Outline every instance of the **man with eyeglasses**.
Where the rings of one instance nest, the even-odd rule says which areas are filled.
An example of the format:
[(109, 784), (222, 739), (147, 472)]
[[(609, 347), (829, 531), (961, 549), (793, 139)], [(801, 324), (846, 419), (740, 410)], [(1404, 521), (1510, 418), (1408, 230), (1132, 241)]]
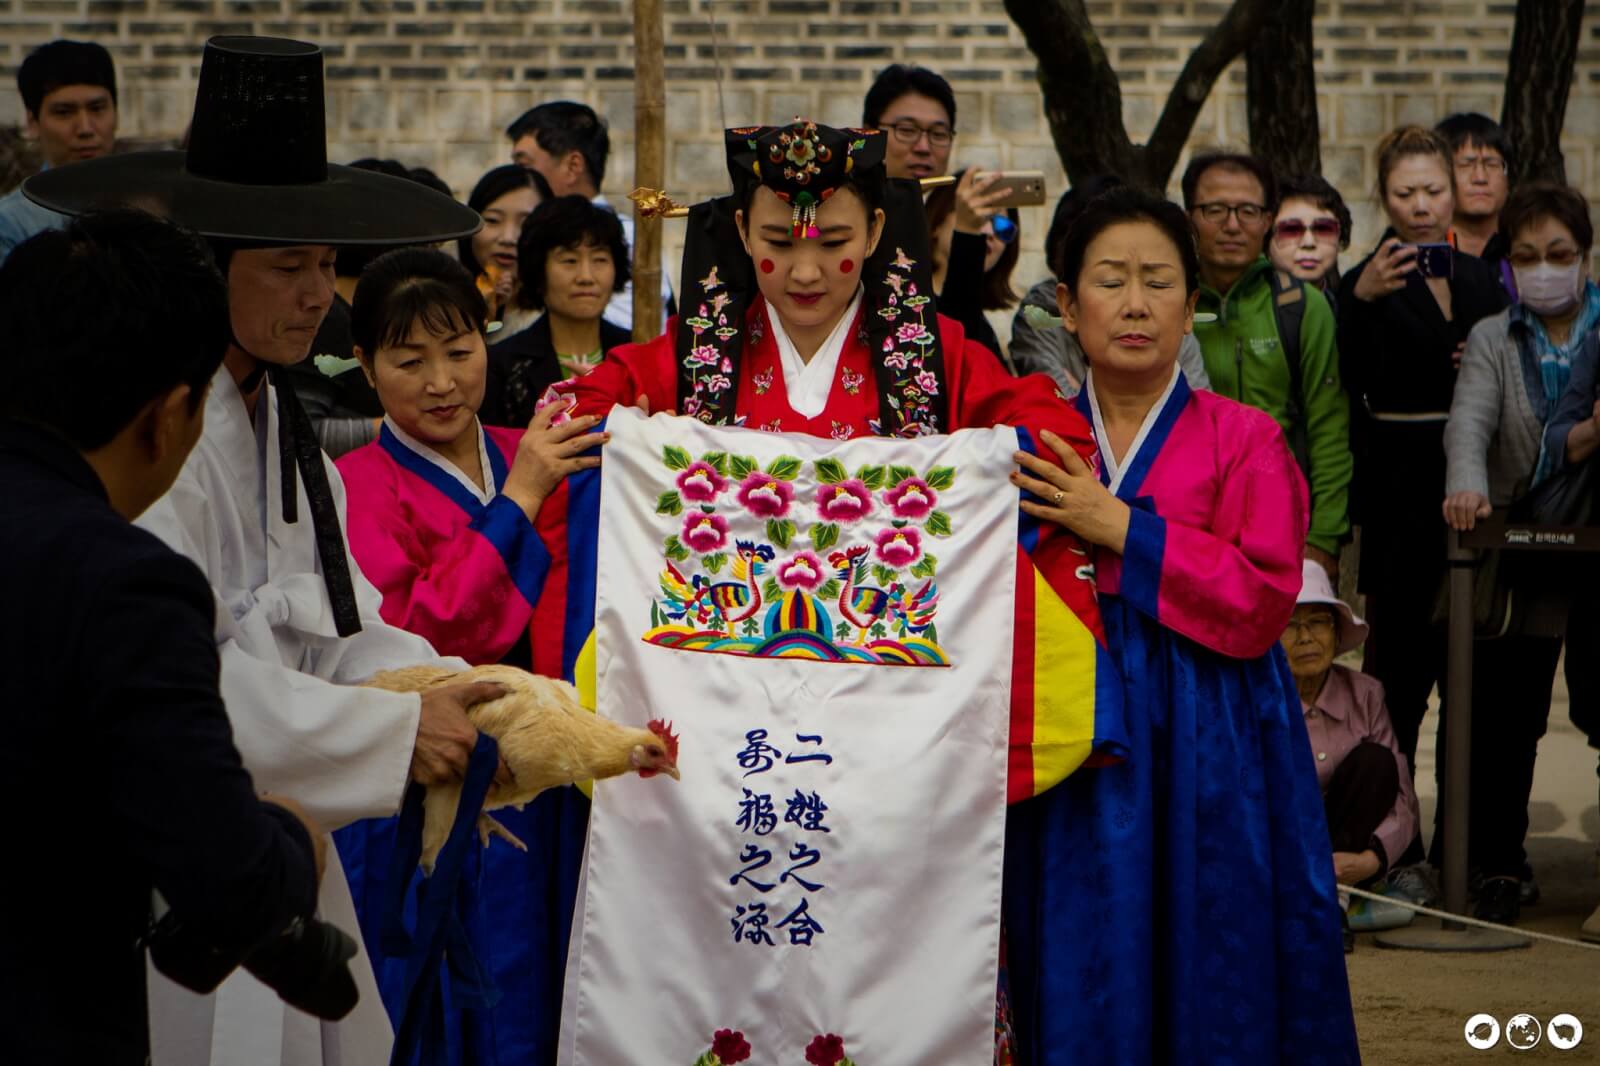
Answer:
[(1510, 191), (1510, 144), (1504, 130), (1489, 117), (1476, 113), (1456, 113), (1439, 122), (1435, 129), (1449, 142), (1453, 155), (1455, 190), (1455, 209), (1452, 221), (1452, 238), (1458, 250), (1488, 261), (1498, 271), (1502, 287), (1515, 300), (1515, 279), (1507, 262), (1507, 249), (1499, 231), (1499, 218)]
[(1305, 554), (1337, 581), (1339, 548), (1349, 535), (1348, 501), (1353, 462), (1349, 446), (1349, 404), (1340, 379), (1333, 313), (1319, 288), (1275, 269), (1262, 251), (1277, 203), (1277, 181), (1263, 160), (1243, 154), (1213, 153), (1195, 157), (1182, 177), (1183, 200), (1195, 228), (1202, 280), (1194, 329), (1213, 391), (1267, 412), (1278, 421), (1309, 483), (1312, 513)]
[(950, 84), (937, 73), (920, 67), (894, 64), (880, 72), (864, 99), (863, 127), (885, 129), (891, 135), (886, 139), (885, 164), (889, 177), (919, 179), (948, 173), (951, 149), (955, 135), (956, 103)]

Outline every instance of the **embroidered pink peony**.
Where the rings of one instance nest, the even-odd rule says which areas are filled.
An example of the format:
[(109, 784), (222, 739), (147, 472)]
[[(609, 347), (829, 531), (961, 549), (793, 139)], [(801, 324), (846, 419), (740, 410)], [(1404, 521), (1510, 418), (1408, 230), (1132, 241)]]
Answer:
[(741, 1031), (724, 1029), (715, 1031), (711, 1050), (723, 1066), (730, 1066), (747, 1060), (750, 1056), (752, 1048)]
[(842, 1038), (835, 1034), (817, 1035), (808, 1046), (805, 1053), (806, 1061), (813, 1066), (836, 1066), (845, 1058)]
[(883, 361), (886, 366), (895, 369), (905, 369), (908, 364), (908, 356), (904, 353), (896, 351), (885, 355)]
[(938, 395), (939, 385), (936, 375), (929, 371), (922, 371), (915, 376), (916, 385), (930, 396)]
[(752, 514), (762, 518), (781, 517), (787, 513), (795, 491), (790, 484), (761, 471), (754, 471), (741, 482), (737, 495), (738, 501)]
[(683, 543), (698, 553), (705, 554), (718, 550), (725, 546), (728, 538), (728, 524), (726, 519), (719, 515), (694, 512), (685, 517), (681, 537)]
[(885, 498), (896, 518), (911, 519), (921, 519), (930, 513), (937, 504), (937, 493), (921, 478), (907, 478), (900, 482), (886, 493)]
[(873, 507), (871, 493), (865, 484), (857, 479), (850, 479), (834, 484), (826, 484), (819, 487), (817, 496), (819, 513), (827, 522), (850, 523), (858, 521), (869, 513)]
[(802, 589), (806, 591), (813, 591), (823, 583), (827, 575), (821, 560), (813, 551), (804, 550), (778, 565), (776, 575), (779, 585), (786, 589)]
[(685, 357), (685, 364), (689, 366), (714, 366), (720, 362), (721, 354), (714, 345), (700, 345), (692, 348), (690, 353)]
[(676, 483), (683, 499), (698, 503), (710, 502), (726, 490), (728, 483), (709, 463), (699, 461), (692, 464), (677, 477)]
[(896, 339), (902, 343), (910, 343), (917, 342), (926, 332), (926, 328), (920, 323), (904, 323), (896, 331)]
[(912, 565), (922, 556), (921, 533), (916, 528), (888, 528), (880, 531), (875, 538), (876, 557), (892, 568), (900, 569)]

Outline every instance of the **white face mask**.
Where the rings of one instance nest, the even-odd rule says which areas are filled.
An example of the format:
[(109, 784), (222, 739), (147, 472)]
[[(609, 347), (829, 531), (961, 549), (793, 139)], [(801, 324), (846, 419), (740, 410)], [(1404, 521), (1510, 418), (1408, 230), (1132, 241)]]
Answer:
[(1558, 267), (1543, 262), (1532, 268), (1513, 267), (1519, 301), (1538, 315), (1559, 315), (1571, 309), (1582, 296), (1582, 264), (1580, 260), (1567, 267)]

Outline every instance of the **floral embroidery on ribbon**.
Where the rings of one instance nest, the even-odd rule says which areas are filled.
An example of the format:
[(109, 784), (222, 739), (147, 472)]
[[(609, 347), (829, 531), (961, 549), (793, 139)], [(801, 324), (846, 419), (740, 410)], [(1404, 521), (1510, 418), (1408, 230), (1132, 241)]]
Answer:
[(732, 341), (739, 336), (740, 328), (730, 321), (727, 310), (733, 299), (718, 276), (718, 270), (714, 265), (706, 277), (699, 279), (703, 297), (694, 314), (684, 319), (682, 325), (692, 330), (694, 339), (689, 352), (683, 359), (683, 368), (688, 372), (692, 389), (682, 401), (683, 414), (709, 424), (717, 422), (717, 412), (723, 409), (726, 396), (734, 388), (734, 366), (729, 350)]
[(889, 294), (883, 306), (874, 312), (892, 326), (882, 341), (879, 359), (889, 373), (884, 376), (890, 385), (886, 403), (899, 420), (892, 435), (904, 437), (930, 435), (938, 432), (938, 417), (931, 400), (940, 393), (940, 383), (937, 374), (925, 366), (927, 351), (937, 343), (935, 316), (930, 309), (932, 299), (920, 290), (910, 274), (917, 263), (898, 247), (895, 258), (889, 265), (885, 281)]

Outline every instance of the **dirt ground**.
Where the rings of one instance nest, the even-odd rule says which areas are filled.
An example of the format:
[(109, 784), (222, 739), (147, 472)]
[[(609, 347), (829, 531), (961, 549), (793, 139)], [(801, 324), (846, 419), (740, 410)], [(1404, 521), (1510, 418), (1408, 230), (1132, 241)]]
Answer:
[[(1600, 1063), (1600, 953), (1537, 941), (1525, 949), (1483, 954), (1437, 953), (1383, 949), (1371, 935), (1361, 935), (1347, 962), (1364, 1062), (1370, 1066), (1416, 1066), (1497, 1061), (1506, 1057), (1557, 1064)], [(1521, 925), (1533, 930), (1577, 938), (1579, 927), (1600, 900), (1600, 878), (1596, 871), (1596, 841), (1600, 839), (1600, 810), (1597, 806), (1596, 756), (1568, 719), (1564, 687), (1559, 680), (1549, 730), (1541, 745), (1530, 811), (1529, 855), (1544, 896), (1539, 904), (1524, 909)], [(1475, 1050), (1464, 1041), (1466, 1019), (1478, 1013), (1492, 1014), (1502, 1025), (1518, 1012), (1532, 1014), (1543, 1024), (1556, 1014), (1570, 1013), (1586, 1027), (1582, 1042), (1571, 1050), (1558, 1050), (1545, 1039), (1528, 1052), (1512, 1049), (1503, 1037), (1493, 1049)], [(1418, 756), (1417, 784), (1426, 836), (1431, 833), (1434, 803), (1434, 714), (1429, 715)]]

